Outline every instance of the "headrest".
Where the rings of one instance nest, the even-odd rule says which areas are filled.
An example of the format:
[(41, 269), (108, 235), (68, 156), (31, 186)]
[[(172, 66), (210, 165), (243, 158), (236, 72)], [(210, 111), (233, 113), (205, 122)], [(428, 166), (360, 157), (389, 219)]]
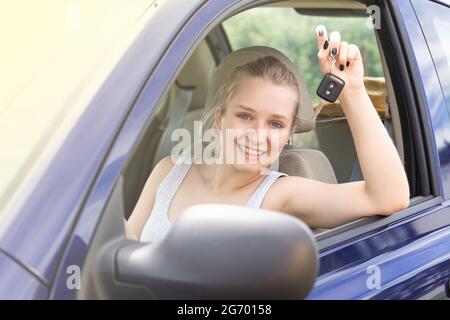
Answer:
[(194, 51), (192, 55), (186, 63), (181, 72), (177, 78), (177, 84), (182, 87), (194, 90), (191, 103), (188, 110), (200, 109), (203, 108), (208, 86), (210, 82), (213, 70), (215, 66), (215, 62), (206, 41), (202, 41), (198, 48)]
[(298, 116), (299, 120), (295, 132), (298, 133), (302, 133), (310, 131), (315, 128), (315, 115), (309, 94), (297, 70), (297, 67), (293, 64), (289, 58), (279, 51), (273, 48), (264, 46), (252, 46), (250, 47), (242, 48), (227, 55), (215, 69), (213, 74), (211, 83), (208, 89), (205, 106), (210, 106), (216, 93), (231, 73), (239, 66), (258, 59), (265, 56), (272, 56), (278, 59), (290, 69), (297, 79), (300, 90), (300, 99), (298, 107)]

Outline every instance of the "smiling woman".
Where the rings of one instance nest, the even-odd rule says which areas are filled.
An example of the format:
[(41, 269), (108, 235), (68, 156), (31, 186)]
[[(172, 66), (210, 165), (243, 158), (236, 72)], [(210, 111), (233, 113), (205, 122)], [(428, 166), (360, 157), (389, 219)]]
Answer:
[[(236, 51), (228, 57), (226, 61), (216, 70), (216, 74), (227, 79), (217, 88), (217, 83), (213, 83), (211, 91), (218, 89), (215, 99), (208, 100), (205, 114), (202, 120), (207, 128), (213, 126), (219, 130), (223, 127), (234, 136), (235, 142), (226, 144), (224, 148), (227, 155), (234, 154), (235, 146), (246, 149), (245, 159), (250, 160), (248, 150), (264, 151), (264, 154), (253, 159), (263, 167), (268, 167), (277, 159), (283, 147), (301, 119), (299, 108), (301, 97), (301, 84), (300, 79), (292, 65), (284, 64), (280, 59), (288, 61), (279, 51), (254, 47)], [(228, 75), (226, 69), (230, 68), (232, 61), (246, 60), (246, 56), (250, 56), (252, 49), (255, 53), (259, 50), (273, 56), (263, 56), (253, 61), (239, 65)], [(253, 136), (253, 141), (246, 142), (250, 132)], [(256, 95), (258, 91), (266, 95)], [(220, 81), (217, 77), (213, 80)]]
[[(219, 203), (250, 206), (288, 213), (300, 218), (313, 228), (333, 228), (360, 218), (379, 214), (387, 215), (407, 207), (409, 200), (409, 186), (401, 161), (364, 88), (362, 58), (358, 46), (341, 41), (340, 32), (333, 31), (328, 39), (327, 31), (324, 26), (317, 26), (316, 31), (319, 67), (322, 73), (332, 72), (344, 81), (345, 85), (338, 98), (349, 122), (361, 162), (365, 181), (340, 184), (327, 183), (296, 176), (285, 177), (285, 173), (270, 170), (267, 176), (260, 174), (276, 162), (289, 139), (298, 127), (315, 121), (307, 111), (312, 109), (295, 66), (286, 56), (273, 48), (258, 46), (244, 48), (231, 53), (216, 67), (206, 102), (206, 111), (204, 121), (218, 130), (221, 163), (205, 164), (192, 159), (189, 153), (184, 155), (173, 164), (170, 157), (161, 160), (150, 175), (138, 202), (129, 220), (130, 224), (141, 241), (159, 241), (163, 239), (180, 213), (189, 206), (205, 203)], [(329, 54), (334, 56), (337, 63), (330, 66)], [(384, 166), (380, 166), (377, 157), (382, 157)], [(231, 130), (232, 139), (225, 139)]]
[[(180, 1), (72, 0), (68, 2), (43, 0), (36, 4), (23, 2), (0, 6), (2, 49), (1, 78), (0, 145), (0, 198), (0, 299), (404, 299), (429, 298), (448, 292), (450, 231), (449, 224), (450, 184), (449, 119), (445, 103), (446, 93), (439, 66), (448, 64), (434, 31), (436, 20), (424, 20), (413, 12), (448, 13), (448, 8), (435, 1), (292, 0), (287, 1), (247, 0), (192, 0)], [(211, 125), (221, 138), (229, 131), (236, 134), (225, 146), (219, 141), (218, 157), (236, 154), (236, 162), (197, 163), (188, 151), (173, 163), (170, 158), (172, 132), (179, 127), (194, 136), (200, 129), (194, 126), (206, 110), (211, 117)], [(276, 43), (276, 50), (253, 42), (239, 48), (229, 45), (223, 23), (248, 11), (253, 6), (277, 6), (289, 15), (272, 16), (275, 25), (269, 24), (270, 14), (248, 33)], [(298, 77), (297, 65), (320, 79), (327, 70), (346, 81), (337, 102), (326, 106), (319, 115)], [(376, 38), (384, 72), (374, 79), (371, 55), (364, 42), (348, 36), (348, 24), (325, 29), (322, 23), (303, 25), (311, 17), (332, 22), (337, 14), (360, 23), (353, 33)], [(363, 16), (369, 3), (379, 4), (383, 30), (368, 30)], [(361, 177), (353, 181), (337, 164), (346, 162), (350, 146), (357, 154)], [(230, 305), (219, 312), (232, 314), (272, 312), (263, 306)], [(299, 148), (295, 138), (317, 130), (318, 149)], [(179, 313), (210, 315), (217, 311), (180, 303)], [(222, 99), (214, 99), (228, 81), (232, 83)], [(334, 150), (340, 161), (330, 158), (325, 143)], [(126, 238), (124, 224), (139, 237)], [(329, 54), (335, 55), (337, 68), (329, 66)], [(349, 134), (344, 137), (338, 129), (345, 122)], [(290, 62), (288, 58), (292, 52), (302, 59)], [(315, 228), (333, 229), (314, 235)], [(412, 197), (408, 206), (408, 179)]]
[[(206, 99), (206, 110), (203, 118), (206, 128), (214, 127), (220, 134), (218, 160), (214, 165), (207, 165), (189, 157), (179, 158), (174, 166), (169, 156), (159, 162), (152, 173), (129, 221), (136, 234), (142, 241), (161, 240), (171, 227), (172, 222), (185, 207), (195, 204), (214, 202), (244, 205), (257, 208), (261, 207), (266, 194), (277, 178), (287, 175), (273, 170), (261, 176), (260, 171), (265, 170), (275, 162), (289, 138), (298, 125), (308, 127), (312, 121), (312, 112), (306, 92), (294, 65), (280, 52), (270, 47), (249, 47), (234, 52), (228, 55), (216, 69)], [(272, 203), (266, 207), (276, 210), (280, 202), (274, 198)], [(143, 196), (150, 193), (149, 197)]]

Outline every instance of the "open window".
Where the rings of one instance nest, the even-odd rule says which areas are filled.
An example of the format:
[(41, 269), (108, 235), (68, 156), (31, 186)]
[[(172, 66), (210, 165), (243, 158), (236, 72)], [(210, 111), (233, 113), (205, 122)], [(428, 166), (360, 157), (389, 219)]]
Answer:
[[(430, 196), (430, 190), (420, 131), (414, 135), (414, 125), (420, 127), (419, 119), (411, 119), (411, 111), (407, 107), (402, 88), (395, 88), (394, 82), (401, 81), (393, 63), (388, 64), (385, 49), (378, 33), (368, 22), (367, 5), (356, 1), (345, 1), (340, 5), (338, 1), (334, 1), (332, 6), (337, 10), (331, 10), (329, 1), (306, 2), (300, 1), (284, 1), (256, 7), (233, 14), (209, 32), (186, 61), (156, 110), (124, 173), (124, 191), (126, 218), (131, 214), (145, 182), (152, 169), (160, 159), (170, 154), (171, 146), (170, 135), (173, 129), (180, 127), (187, 128), (194, 135), (193, 123), (202, 116), (208, 83), (214, 67), (231, 51), (251, 45), (264, 45), (271, 46), (283, 52), (296, 64), (312, 98), (313, 104), (317, 104), (319, 100), (315, 94), (315, 90), (321, 78), (316, 56), (317, 50), (314, 34), (314, 27), (319, 24), (325, 24), (329, 31), (339, 30), (344, 38), (359, 45), (364, 59), (366, 89), (378, 113), (394, 143), (403, 162), (411, 185), (411, 204), (420, 202)], [(329, 159), (338, 183), (363, 180), (349, 126), (338, 102), (324, 107), (318, 117), (315, 129), (307, 133), (295, 134), (294, 147), (300, 149), (315, 149), (320, 151)], [(363, 225), (379, 219), (363, 219)], [(344, 230), (353, 226), (352, 222)]]
[[(388, 98), (385, 76), (374, 30), (370, 26), (363, 6), (354, 3), (354, 9), (347, 11), (345, 15), (341, 13), (337, 16), (329, 16), (337, 14), (327, 8), (322, 11), (320, 1), (315, 9), (305, 8), (301, 2), (282, 2), (248, 10), (232, 17), (223, 23), (225, 31), (231, 43), (233, 50), (253, 45), (264, 45), (276, 48), (284, 53), (295, 63), (312, 99), (314, 107), (318, 105), (319, 99), (315, 93), (322, 77), (317, 64), (317, 47), (314, 33), (315, 25), (324, 24), (328, 28), (328, 32), (339, 30), (346, 41), (358, 44), (364, 60), (366, 88), (376, 109), (397, 147), (400, 156), (403, 160), (403, 148), (401, 130), (396, 103), (388, 103)], [(316, 149), (322, 151), (330, 161), (337, 179), (339, 183), (363, 180), (349, 126), (339, 103), (329, 103), (322, 110), (318, 116), (315, 129), (309, 132), (296, 134), (294, 138), (294, 147), (301, 149)], [(393, 108), (394, 117), (391, 116)]]

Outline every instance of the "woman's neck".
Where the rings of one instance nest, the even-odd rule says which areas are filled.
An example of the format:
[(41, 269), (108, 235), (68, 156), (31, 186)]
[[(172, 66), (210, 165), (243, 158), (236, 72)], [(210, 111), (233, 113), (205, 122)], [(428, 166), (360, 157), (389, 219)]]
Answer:
[(263, 177), (259, 171), (254, 172), (250, 171), (238, 170), (233, 165), (225, 164), (201, 164), (199, 167), (201, 176), (206, 183), (211, 186), (213, 192), (216, 193), (231, 192), (240, 190), (262, 179)]

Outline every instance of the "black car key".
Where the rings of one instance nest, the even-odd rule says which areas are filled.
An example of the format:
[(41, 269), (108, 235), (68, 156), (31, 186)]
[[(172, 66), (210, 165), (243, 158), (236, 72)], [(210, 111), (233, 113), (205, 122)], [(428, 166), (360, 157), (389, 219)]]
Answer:
[(329, 102), (335, 102), (342, 90), (345, 84), (344, 80), (329, 72), (325, 75), (315, 93), (321, 98)]
[(335, 102), (342, 90), (345, 84), (345, 81), (339, 77), (331, 73), (332, 68), (333, 69), (336, 60), (332, 57), (333, 61), (329, 72), (325, 75), (315, 93), (321, 98), (329, 102)]

